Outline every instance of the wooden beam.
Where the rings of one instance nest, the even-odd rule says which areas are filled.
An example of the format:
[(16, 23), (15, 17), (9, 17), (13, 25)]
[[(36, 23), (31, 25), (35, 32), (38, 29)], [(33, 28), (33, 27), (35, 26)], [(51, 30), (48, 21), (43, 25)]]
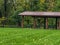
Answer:
[(23, 29), (24, 25), (24, 16), (22, 16), (21, 26)]
[(33, 19), (34, 17), (33, 22), (33, 28), (36, 28), (36, 17), (34, 15)]
[(59, 19), (59, 30), (60, 28), (60, 17)]
[(48, 27), (48, 18), (44, 17), (44, 29), (47, 29)]
[(46, 29), (46, 18), (44, 18), (44, 29)]
[(56, 27), (55, 27), (57, 30), (58, 26), (58, 18), (56, 16)]
[(41, 28), (40, 26), (42, 26), (41, 19), (39, 19), (41, 18), (37, 19), (38, 23), (38, 27)]
[(60, 29), (60, 18), (58, 18), (57, 21), (57, 29)]

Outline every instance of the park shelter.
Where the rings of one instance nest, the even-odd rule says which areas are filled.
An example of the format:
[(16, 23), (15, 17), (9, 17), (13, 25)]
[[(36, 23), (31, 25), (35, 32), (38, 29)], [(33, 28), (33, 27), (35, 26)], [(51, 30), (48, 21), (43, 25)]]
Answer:
[(36, 26), (36, 17), (40, 17), (44, 18), (44, 29), (48, 29), (48, 18), (55, 18), (56, 19), (55, 23), (56, 22), (55, 28), (58, 29), (60, 29), (60, 12), (45, 12), (33, 11), (26, 11), (21, 13), (20, 12), (19, 16), (22, 16), (21, 26), (23, 29), (24, 25), (24, 16), (32, 16), (34, 18), (33, 25), (34, 29)]

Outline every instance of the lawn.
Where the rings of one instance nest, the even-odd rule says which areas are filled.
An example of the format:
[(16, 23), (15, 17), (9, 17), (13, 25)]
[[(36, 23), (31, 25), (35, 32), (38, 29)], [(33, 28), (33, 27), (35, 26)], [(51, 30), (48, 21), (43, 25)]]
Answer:
[(60, 45), (60, 30), (49, 30), (47, 29), (48, 30), (40, 29), (29, 29), (23, 28), (25, 29), (19, 28), (0, 28), (0, 45)]

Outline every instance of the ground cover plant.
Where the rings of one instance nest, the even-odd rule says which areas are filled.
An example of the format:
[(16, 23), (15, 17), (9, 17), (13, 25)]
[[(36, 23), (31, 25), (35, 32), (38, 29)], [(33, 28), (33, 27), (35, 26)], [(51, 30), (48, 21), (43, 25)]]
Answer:
[(46, 29), (48, 30), (44, 29), (46, 30), (42, 29), (36, 29), (24, 28), (25, 29), (19, 28), (0, 28), (0, 45), (60, 45), (60, 30), (59, 30), (48, 29), (50, 30)]

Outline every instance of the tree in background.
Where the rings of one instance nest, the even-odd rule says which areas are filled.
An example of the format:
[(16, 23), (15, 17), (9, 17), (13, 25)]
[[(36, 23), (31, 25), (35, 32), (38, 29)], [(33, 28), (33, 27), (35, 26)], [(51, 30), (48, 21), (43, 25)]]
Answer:
[[(17, 21), (15, 20), (18, 20), (18, 13), (25, 11), (60, 11), (60, 0), (0, 0), (0, 18), (2, 15), (3, 18), (7, 20), (7, 19), (12, 23)], [(8, 21), (7, 24), (9, 24)], [(19, 16), (19, 18), (20, 18), (20, 17)], [(14, 24), (15, 24), (16, 23), (14, 23)]]

